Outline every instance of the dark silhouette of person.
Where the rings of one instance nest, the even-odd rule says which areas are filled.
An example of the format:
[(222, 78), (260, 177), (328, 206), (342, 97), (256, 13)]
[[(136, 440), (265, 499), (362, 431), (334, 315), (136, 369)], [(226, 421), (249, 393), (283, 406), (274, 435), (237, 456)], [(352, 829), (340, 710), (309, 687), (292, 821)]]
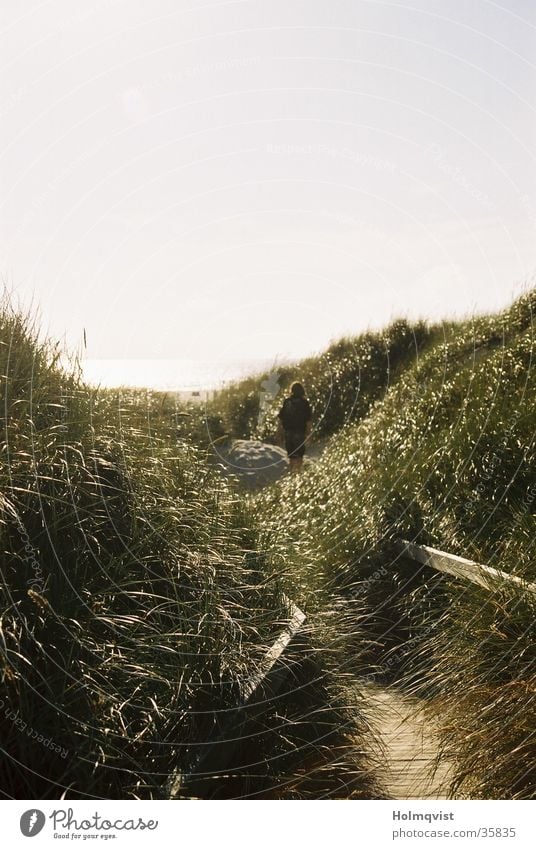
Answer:
[(283, 441), (288, 455), (291, 474), (297, 472), (301, 469), (305, 452), (306, 443), (310, 437), (312, 426), (312, 410), (303, 386), (300, 382), (296, 381), (290, 386), (290, 395), (284, 401), (278, 415), (279, 422), (278, 431), (279, 442)]

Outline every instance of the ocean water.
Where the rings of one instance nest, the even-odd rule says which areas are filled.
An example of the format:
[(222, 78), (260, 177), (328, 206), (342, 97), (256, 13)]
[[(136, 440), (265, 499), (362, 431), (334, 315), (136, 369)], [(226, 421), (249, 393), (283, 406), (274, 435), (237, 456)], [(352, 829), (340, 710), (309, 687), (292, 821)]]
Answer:
[(89, 383), (106, 387), (126, 386), (140, 388), (150, 388), (155, 390), (186, 393), (199, 392), (203, 395), (212, 390), (221, 388), (227, 384), (248, 376), (268, 371), (277, 371), (277, 360), (258, 359), (223, 361), (205, 361), (185, 359), (106, 359), (86, 358), (81, 363), (84, 379)]

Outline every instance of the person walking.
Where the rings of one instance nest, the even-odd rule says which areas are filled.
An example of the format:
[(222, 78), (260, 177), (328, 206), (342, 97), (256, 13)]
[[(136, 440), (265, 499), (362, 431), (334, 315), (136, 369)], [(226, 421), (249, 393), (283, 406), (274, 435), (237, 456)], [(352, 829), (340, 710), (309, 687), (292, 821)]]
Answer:
[(284, 438), (284, 443), (289, 459), (290, 473), (295, 473), (301, 470), (306, 444), (310, 436), (312, 428), (312, 410), (303, 386), (300, 382), (294, 381), (290, 388), (290, 395), (284, 401), (278, 415), (279, 422), (278, 429), (278, 438), (281, 443)]

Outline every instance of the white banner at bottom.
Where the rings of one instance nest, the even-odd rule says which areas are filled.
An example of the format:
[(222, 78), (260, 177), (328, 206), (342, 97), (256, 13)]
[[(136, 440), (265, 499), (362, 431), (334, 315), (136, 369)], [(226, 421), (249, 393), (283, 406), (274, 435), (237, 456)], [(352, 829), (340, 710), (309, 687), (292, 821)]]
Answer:
[(309, 849), (330, 849), (334, 847), (376, 849), (387, 847), (445, 847), (484, 846), (508, 849), (531, 849), (536, 845), (534, 834), (536, 802), (528, 801), (282, 801), (93, 801), (89, 800), (59, 801), (6, 801), (2, 802), (2, 845), (6, 847), (59, 847), (71, 844), (115, 847), (122, 849), (141, 847), (202, 849), (215, 846), (236, 849), (271, 849), (303, 844)]

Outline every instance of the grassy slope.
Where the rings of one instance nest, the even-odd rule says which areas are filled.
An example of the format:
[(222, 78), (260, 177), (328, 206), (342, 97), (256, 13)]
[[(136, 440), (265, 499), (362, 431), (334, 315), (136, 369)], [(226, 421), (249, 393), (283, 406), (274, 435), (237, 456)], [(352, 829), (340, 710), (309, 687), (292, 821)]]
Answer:
[(276, 416), (283, 394), (293, 380), (299, 379), (304, 382), (315, 412), (315, 432), (318, 437), (327, 437), (339, 430), (343, 423), (357, 421), (366, 415), (374, 402), (383, 396), (390, 385), (396, 382), (403, 370), (431, 345), (440, 332), (440, 328), (422, 323), (411, 325), (404, 320), (398, 320), (382, 333), (369, 332), (356, 337), (341, 339), (318, 357), (310, 357), (293, 365), (273, 369), (280, 388), (275, 398), (266, 400), (265, 410), (260, 410), (264, 381), (269, 374), (256, 375), (232, 385), (217, 393), (215, 399), (207, 404), (206, 410), (194, 410), (193, 420), (197, 434), (206, 441), (208, 436), (215, 439), (225, 434), (240, 438), (260, 438), (269, 442), (273, 439), (276, 428)]
[(504, 588), (493, 594), (437, 576), (393, 554), (392, 539), (404, 536), (535, 579), (535, 446), (533, 324), (536, 295), (533, 290), (502, 314), (444, 328), (444, 336), (411, 365), (362, 422), (343, 427), (315, 468), (296, 480), (289, 480), (263, 493), (259, 508), (263, 521), (276, 527), (274, 551), (292, 551), (310, 586), (341, 590), (358, 611), (367, 611), (367, 630), (377, 638), (378, 646), (369, 659), (385, 675), (396, 669), (407, 684), (440, 695), (445, 749), (457, 762), (457, 791), (483, 796), (535, 795), (534, 695), (536, 688), (534, 633), (534, 602)]
[[(256, 531), (245, 503), (207, 467), (198, 451), (176, 437), (162, 418), (146, 422), (140, 397), (88, 390), (76, 374), (66, 375), (58, 366), (58, 350), (41, 341), (29, 322), (5, 306), (0, 316), (0, 350), (2, 422), (0, 484), (0, 727), (5, 754), (0, 771), (0, 791), (16, 798), (60, 797), (157, 798), (165, 794), (165, 779), (175, 770), (190, 773), (200, 748), (220, 727), (222, 718), (237, 705), (245, 681), (288, 617), (280, 572), (269, 555), (259, 553)], [(294, 658), (293, 688), (246, 717), (244, 732), (251, 736), (240, 752), (236, 778), (224, 777), (194, 790), (206, 795), (375, 795), (377, 791), (363, 758), (356, 754), (353, 739), (367, 733), (364, 722), (346, 707), (331, 652), (318, 652), (312, 671), (303, 651)], [(314, 754), (311, 778), (304, 774), (303, 763)]]

